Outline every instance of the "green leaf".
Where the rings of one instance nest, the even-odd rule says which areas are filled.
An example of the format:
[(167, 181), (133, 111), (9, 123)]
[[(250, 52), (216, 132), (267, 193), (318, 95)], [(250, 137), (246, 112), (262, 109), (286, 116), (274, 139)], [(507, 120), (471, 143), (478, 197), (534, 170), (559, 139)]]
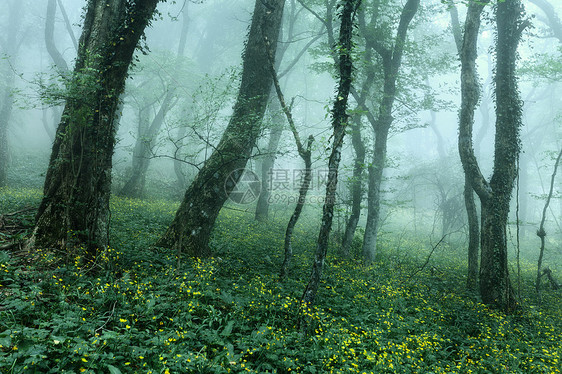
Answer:
[(226, 337), (230, 335), (232, 331), (234, 325), (234, 321), (229, 321), (227, 324), (227, 325), (221, 333), (222, 336)]
[(109, 373), (112, 374), (122, 374), (122, 372), (117, 368), (112, 365), (108, 364), (107, 367), (109, 369)]

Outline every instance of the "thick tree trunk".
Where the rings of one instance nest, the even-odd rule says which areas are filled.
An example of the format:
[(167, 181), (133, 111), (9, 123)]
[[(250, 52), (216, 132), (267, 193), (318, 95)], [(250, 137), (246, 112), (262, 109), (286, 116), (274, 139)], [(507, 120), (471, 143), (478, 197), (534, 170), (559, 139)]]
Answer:
[(220, 210), (234, 185), (224, 186), (228, 177), (237, 182), (247, 162), (261, 130), (261, 123), (267, 103), (272, 83), (272, 78), (268, 68), (268, 55), (264, 40), (269, 43), (269, 48), (275, 56), (275, 53), (284, 5), (284, 0), (256, 0), (251, 26), (244, 56), (241, 86), (231, 119), (216, 149), (199, 172), (188, 189), (172, 223), (156, 246), (174, 248), (191, 256), (206, 256), (210, 254), (208, 244), (211, 232)]
[(510, 283), (507, 256), (507, 244), (506, 229), (511, 196), (517, 172), (516, 164), (520, 150), (520, 142), (519, 135), (521, 124), (522, 106), (517, 85), (516, 66), (516, 55), (521, 33), (525, 26), (521, 19), (523, 8), (519, 0), (498, 3), (496, 18), (497, 25), (496, 68), (496, 130), (494, 156), (494, 171), (490, 181), (491, 195), (488, 201), (482, 203), (482, 225), (481, 242), (482, 248), (480, 278), (480, 292), (484, 303), (494, 305), (507, 311), (513, 310), (517, 304), (514, 293)]
[(91, 258), (98, 250), (108, 247), (109, 204), (112, 160), (116, 127), (116, 111), (119, 105), (119, 97), (123, 90), (129, 65), (139, 40), (150, 21), (159, 0), (144, 0), (131, 3), (125, 0), (91, 0), (88, 4), (73, 80), (61, 121), (58, 127), (44, 186), (44, 196), (36, 217), (36, 225), (29, 245), (70, 250), (83, 247)]
[(338, 178), (338, 172), (346, 125), (348, 120), (347, 109), (348, 99), (351, 87), (352, 79), (353, 63), (351, 54), (353, 47), (352, 39), (355, 14), (362, 0), (345, 0), (342, 5), (338, 48), (339, 52), (339, 83), (337, 93), (332, 112), (333, 141), (328, 164), (328, 174), (325, 199), (321, 224), (310, 278), (302, 296), (302, 301), (308, 305), (314, 304), (320, 283), (327, 252), (329, 236), (332, 224)]
[(369, 40), (382, 59), (384, 74), (384, 81), (383, 96), (379, 108), (379, 116), (376, 122), (372, 124), (375, 138), (372, 161), (368, 171), (369, 175), (368, 209), (367, 220), (362, 249), (365, 264), (370, 264), (375, 260), (378, 225), (379, 225), (381, 188), (384, 166), (386, 158), (388, 133), (393, 120), (391, 113), (396, 95), (396, 81), (400, 67), (408, 28), (419, 7), (420, 0), (408, 0), (402, 10), (398, 28), (393, 47), (389, 49), (377, 40)]

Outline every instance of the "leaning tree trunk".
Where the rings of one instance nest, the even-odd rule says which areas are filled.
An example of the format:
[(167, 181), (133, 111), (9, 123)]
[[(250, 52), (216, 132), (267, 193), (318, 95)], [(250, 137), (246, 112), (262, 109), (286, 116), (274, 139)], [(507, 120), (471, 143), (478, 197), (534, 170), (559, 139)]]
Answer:
[(312, 162), (311, 157), (314, 138), (311, 134), (308, 139), (307, 147), (305, 148), (301, 141), (289, 107), (287, 105), (279, 83), (275, 67), (273, 61), (273, 55), (269, 54), (270, 61), (269, 65), (273, 79), (274, 87), (277, 95), (278, 101), (284, 112), (290, 129), (293, 134), (299, 155), (303, 160), (305, 164), (305, 173), (304, 178), (299, 189), (299, 197), (296, 206), (287, 226), (284, 243), (284, 260), (281, 267), (280, 274), (281, 279), (287, 278), (293, 254), (292, 247), (292, 239), (293, 233), (305, 203), (307, 194), (312, 180)]
[(408, 28), (419, 7), (420, 0), (408, 0), (402, 10), (393, 48), (389, 49), (377, 40), (370, 40), (375, 49), (382, 59), (384, 74), (384, 81), (383, 96), (379, 108), (379, 116), (376, 122), (372, 123), (375, 139), (371, 164), (368, 170), (369, 178), (367, 218), (362, 250), (365, 264), (370, 264), (375, 260), (378, 225), (379, 226), (381, 186), (387, 150), (387, 140), (390, 128), (393, 121), (392, 110), (396, 94), (396, 81), (400, 67)]
[(44, 195), (36, 217), (36, 225), (29, 245), (56, 248), (69, 251), (83, 247), (90, 258), (100, 249), (108, 247), (109, 204), (112, 162), (116, 128), (116, 112), (119, 105), (119, 97), (123, 90), (129, 66), (139, 40), (152, 17), (159, 0), (140, 0), (133, 3), (126, 0), (91, 0), (88, 4), (75, 68), (61, 122), (58, 127), (44, 186)]
[(339, 84), (332, 111), (333, 142), (328, 163), (328, 174), (325, 199), (321, 224), (310, 278), (301, 298), (303, 302), (309, 305), (314, 303), (319, 287), (328, 247), (329, 234), (331, 229), (335, 202), (338, 172), (346, 126), (348, 121), (347, 106), (351, 87), (353, 67), (352, 53), (353, 45), (352, 40), (354, 20), (357, 9), (361, 5), (361, 0), (345, 0), (342, 5), (338, 48), (339, 54), (338, 64), (339, 68)]
[(266, 107), (272, 83), (272, 78), (268, 68), (268, 48), (275, 54), (285, 0), (256, 0), (252, 22), (243, 58), (243, 69), (240, 89), (229, 124), (215, 150), (201, 169), (188, 189), (172, 223), (165, 234), (157, 241), (156, 246), (174, 248), (191, 256), (207, 256), (211, 253), (208, 244), (212, 229), (220, 210), (234, 185), (225, 186), (226, 180), (238, 181), (247, 162), (261, 130), (261, 123)]

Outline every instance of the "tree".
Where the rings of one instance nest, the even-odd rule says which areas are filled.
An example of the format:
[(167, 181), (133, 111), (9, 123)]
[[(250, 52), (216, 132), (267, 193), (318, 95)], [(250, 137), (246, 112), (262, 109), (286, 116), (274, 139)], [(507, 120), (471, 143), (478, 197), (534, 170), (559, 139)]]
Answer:
[(464, 170), (472, 187), (481, 200), (481, 248), (480, 293), (484, 303), (509, 311), (513, 310), (517, 305), (509, 277), (507, 254), (507, 240), (506, 229), (511, 195), (517, 173), (516, 164), (520, 149), (519, 131), (521, 124), (522, 105), (517, 87), (516, 64), (517, 47), (526, 22), (522, 20), (523, 8), (519, 0), (498, 3), (496, 11), (497, 32), (495, 89), (496, 101), (496, 126), (493, 173), (489, 182), (482, 176), (472, 145), (472, 128), (474, 109), (478, 101), (479, 91), (475, 65), (476, 53), (476, 42), (481, 9), (484, 2), (471, 2), (469, 6), (461, 55), (461, 86), (462, 100), (459, 125), (459, 151)]
[[(3, 77), (4, 92), (1, 93), (0, 110), (0, 187), (7, 186), (7, 172), (10, 159), (8, 137), (8, 129), (12, 113), (13, 105), (12, 91), (15, 81), (15, 74), (12, 68), (8, 68), (6, 63), (6, 71)], [(0, 38), (0, 46), (3, 53), (9, 58), (15, 58), (21, 45), (22, 41), (19, 31), (21, 25), (22, 11), (22, 2), (18, 0), (9, 2), (10, 12), (8, 27)]]
[[(165, 88), (166, 92), (152, 121), (148, 125), (148, 109), (143, 107), (139, 109), (139, 123), (137, 136), (133, 153), (131, 175), (119, 192), (119, 195), (134, 198), (139, 198), (144, 197), (146, 180), (146, 176), (150, 163), (150, 158), (154, 140), (161, 128), (167, 114), (174, 106), (176, 102), (176, 91), (172, 84), (168, 84)], [(187, 11), (184, 7), (183, 12), (183, 19), (177, 53), (172, 72), (176, 77), (180, 69), (187, 39), (187, 33), (189, 25)]]
[(272, 83), (272, 78), (268, 66), (268, 47), (274, 57), (275, 55), (285, 0), (256, 0), (252, 21), (243, 58), (243, 69), (239, 92), (230, 121), (218, 145), (187, 190), (174, 219), (165, 234), (157, 241), (156, 246), (174, 248), (191, 256), (207, 256), (211, 253), (208, 244), (213, 226), (222, 207), (234, 185), (224, 186), (230, 175), (232, 182), (237, 182), (250, 156), (261, 129), (261, 123), (267, 104)]
[(84, 248), (88, 257), (92, 258), (98, 250), (106, 248), (109, 243), (109, 204), (112, 162), (116, 127), (116, 114), (133, 54), (155, 11), (158, 0), (138, 0), (133, 2), (125, 0), (89, 0), (87, 8), (74, 71), (69, 80), (64, 111), (56, 133), (44, 186), (44, 196), (38, 209), (34, 231), (28, 245), (55, 248), (73, 254), (73, 249)]
[(396, 35), (393, 45), (390, 49), (378, 40), (368, 40), (381, 58), (384, 72), (383, 95), (379, 107), (379, 113), (377, 119), (372, 125), (375, 137), (371, 163), (368, 168), (368, 212), (362, 249), (365, 264), (370, 264), (375, 260), (377, 236), (379, 222), (380, 208), (381, 186), (386, 159), (388, 134), (393, 121), (392, 110), (396, 96), (396, 81), (401, 64), (408, 27), (419, 7), (419, 0), (408, 0), (402, 10)]
[[(471, 3), (467, 14), (464, 29), (464, 42), (456, 8), (453, 4), (450, 10), (451, 15), (453, 32), (458, 53), (461, 60), (466, 59), (465, 64), (473, 64), (477, 56), (477, 44), (480, 26), (480, 16), (486, 2), (478, 4)], [(463, 197), (468, 220), (468, 232), (469, 240), (467, 254), (468, 255), (467, 288), (475, 291), (478, 287), (478, 258), (480, 246), (479, 242), (480, 238), (477, 207), (476, 207), (473, 188), (467, 173), (465, 175)], [(466, 94), (467, 103), (464, 102), (461, 110), (461, 121), (466, 121), (459, 126), (470, 130), (470, 135), (472, 138), (472, 128), (474, 120), (474, 113), (480, 96), (480, 92), (477, 81), (471, 82), (467, 82), (467, 88), (474, 91)], [(476, 79), (475, 71), (466, 76), (469, 79)], [(466, 69), (476, 69), (472, 65)]]
[(328, 172), (325, 198), (321, 223), (310, 278), (301, 298), (303, 302), (309, 305), (315, 302), (327, 253), (329, 236), (332, 224), (338, 178), (338, 171), (341, 158), (341, 151), (348, 119), (347, 108), (352, 82), (353, 63), (352, 56), (353, 44), (352, 40), (355, 15), (358, 8), (361, 4), (361, 0), (344, 0), (342, 5), (340, 18), (341, 22), (339, 34), (339, 42), (337, 46), (338, 56), (339, 80), (338, 87), (332, 110), (332, 117), (333, 139), (330, 156), (328, 162)]

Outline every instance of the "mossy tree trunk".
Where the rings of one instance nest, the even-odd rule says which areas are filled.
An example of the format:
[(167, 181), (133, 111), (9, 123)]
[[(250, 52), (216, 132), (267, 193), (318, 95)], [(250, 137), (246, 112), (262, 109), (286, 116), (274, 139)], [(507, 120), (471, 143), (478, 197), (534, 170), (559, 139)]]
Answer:
[(112, 158), (114, 148), (116, 127), (116, 113), (119, 106), (119, 97), (123, 90), (129, 66), (138, 43), (154, 13), (158, 0), (139, 0), (132, 2), (125, 0), (89, 0), (75, 67), (61, 121), (57, 129), (44, 186), (44, 195), (36, 217), (36, 225), (29, 245), (56, 248), (72, 254), (74, 249), (84, 248), (90, 258), (100, 249), (106, 248), (109, 244), (108, 224)]
[(523, 13), (522, 6), (519, 0), (498, 3), (496, 14), (497, 30), (495, 91), (496, 99), (496, 129), (494, 153), (494, 172), (489, 182), (482, 176), (472, 145), (472, 131), (474, 112), (479, 96), (479, 89), (476, 71), (477, 42), (481, 11), (486, 2), (470, 2), (465, 25), (463, 45), (461, 52), (461, 88), (462, 98), (459, 131), (459, 151), (467, 179), (480, 198), (482, 210), (481, 215), (481, 246), (480, 291), (483, 302), (506, 311), (511, 311), (517, 305), (509, 277), (507, 254), (507, 240), (506, 229), (511, 196), (517, 171), (516, 164), (520, 149), (519, 132), (521, 121), (522, 104), (519, 95), (515, 71), (516, 61), (516, 53), (521, 33), (525, 26), (521, 19)]
[(157, 242), (156, 246), (173, 248), (190, 256), (202, 257), (210, 255), (208, 244), (211, 232), (219, 212), (227, 198), (232, 186), (225, 187), (225, 182), (230, 175), (235, 182), (243, 173), (235, 171), (244, 169), (261, 130), (261, 123), (267, 104), (272, 83), (272, 78), (268, 66), (268, 49), (275, 55), (285, 0), (256, 0), (249, 34), (243, 58), (243, 69), (240, 89), (230, 121), (218, 145), (187, 190), (174, 219), (166, 232)]
[(310, 277), (301, 299), (306, 305), (314, 304), (321, 279), (327, 252), (329, 236), (332, 224), (338, 178), (338, 171), (341, 158), (341, 151), (348, 119), (347, 108), (352, 81), (353, 63), (352, 56), (353, 44), (352, 40), (355, 15), (362, 0), (346, 0), (342, 2), (340, 17), (341, 21), (339, 36), (339, 42), (337, 46), (338, 54), (339, 82), (337, 92), (332, 111), (333, 142), (331, 148), (331, 152), (328, 162), (328, 173), (325, 199), (321, 224)]

